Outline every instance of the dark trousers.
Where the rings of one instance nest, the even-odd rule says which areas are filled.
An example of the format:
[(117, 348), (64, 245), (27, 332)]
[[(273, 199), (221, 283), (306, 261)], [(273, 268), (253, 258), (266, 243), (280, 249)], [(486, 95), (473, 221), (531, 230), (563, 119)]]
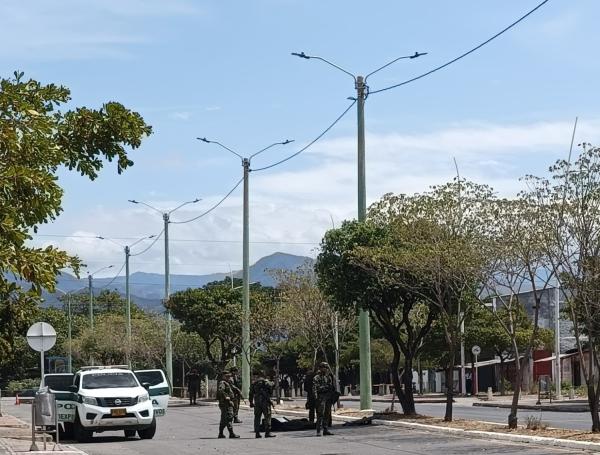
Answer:
[(241, 398), (236, 396), (232, 401), (233, 407), (233, 412), (234, 418), (238, 418), (240, 404)]
[(197, 387), (189, 387), (188, 390), (190, 404), (195, 404), (196, 402), (197, 397), (198, 389)]
[(233, 429), (232, 424), (234, 416), (233, 411), (233, 406), (230, 404), (219, 405), (219, 407), (221, 412), (219, 432), (221, 434), (226, 427), (231, 435), (233, 433)]
[(316, 413), (317, 417), (316, 426), (317, 432), (328, 427), (331, 421), (331, 404), (328, 399), (318, 397), (316, 401)]
[(254, 427), (255, 433), (260, 433), (260, 428), (261, 418), (265, 419), (264, 420), (264, 429), (266, 433), (270, 432), (271, 426), (271, 406), (267, 404), (255, 404), (254, 409)]
[(311, 423), (315, 421), (316, 401), (314, 397), (308, 396), (307, 399), (306, 408), (308, 409), (309, 413), (309, 420)]

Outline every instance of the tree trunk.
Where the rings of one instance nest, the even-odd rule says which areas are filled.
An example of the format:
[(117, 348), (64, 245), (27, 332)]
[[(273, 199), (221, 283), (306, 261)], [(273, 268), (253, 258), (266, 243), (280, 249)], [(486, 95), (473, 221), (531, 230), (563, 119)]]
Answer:
[(522, 370), (521, 368), (517, 368), (513, 394), (511, 405), (511, 409), (508, 418), (508, 427), (512, 429), (518, 428), (517, 427), (518, 420), (517, 416), (519, 399), (521, 388)]
[(588, 398), (588, 402), (590, 410), (592, 421), (592, 432), (596, 433), (600, 432), (600, 421), (598, 400), (595, 391), (594, 385), (591, 381), (587, 386)]
[(277, 405), (278, 403), (279, 405), (281, 396), (280, 391), (280, 361), (279, 356), (276, 361), (276, 372), (275, 381), (276, 395)]
[[(392, 362), (392, 378), (394, 385), (396, 395), (405, 415), (416, 415), (416, 412), (412, 387), (412, 358), (405, 359), (405, 366), (399, 375), (400, 353), (399, 348), (394, 348), (394, 354)], [(411, 378), (409, 380), (410, 387), (406, 387), (407, 377)]]
[(504, 376), (504, 360), (502, 356), (500, 356), (500, 372), (499, 391), (501, 396), (505, 396)]
[[(453, 419), (453, 398), (454, 390), (453, 377), (454, 367), (453, 363), (446, 368), (446, 389), (447, 387), (446, 396), (446, 405), (445, 412), (444, 421), (451, 422)], [(451, 353), (450, 358), (454, 359), (453, 353)]]

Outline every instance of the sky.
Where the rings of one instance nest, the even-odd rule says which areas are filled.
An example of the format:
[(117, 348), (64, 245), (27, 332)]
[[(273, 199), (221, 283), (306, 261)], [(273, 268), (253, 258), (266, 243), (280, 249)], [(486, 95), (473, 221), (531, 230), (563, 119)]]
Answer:
[[(108, 101), (118, 101), (139, 112), (155, 131), (130, 156), (136, 164), (120, 176), (110, 162), (94, 183), (61, 169), (58, 179), (65, 190), (62, 215), (32, 238), (32, 245), (56, 245), (81, 258), (91, 272), (113, 264), (97, 276), (113, 276), (125, 261), (121, 246), (94, 238), (101, 235), (123, 245), (162, 231), (161, 214), (127, 200), (141, 200), (161, 210), (169, 210), (188, 200), (203, 199), (171, 214), (172, 221), (184, 221), (197, 216), (221, 200), (239, 181), (243, 173), (239, 158), (213, 144), (200, 143), (195, 137), (208, 137), (246, 157), (273, 143), (293, 138), (292, 144), (270, 148), (251, 162), (255, 170), (294, 153), (321, 134), (351, 103), (347, 98), (356, 94), (351, 77), (319, 61), (290, 56), (292, 51), (325, 57), (354, 74), (364, 75), (400, 56), (427, 51), (421, 58), (400, 60), (367, 80), (372, 92), (428, 71), (484, 41), (537, 5), (541, 0), (430, 0), (421, 2), (330, 0), (193, 1), (189, 0), (32, 0), (20, 2), (1, 0), (3, 44), (0, 48), (0, 77), (10, 77), (15, 69), (45, 83), (60, 83), (72, 89), (71, 105), (96, 108)], [(367, 204), (377, 201), (384, 193), (419, 193), (455, 177), (455, 158), (462, 177), (492, 186), (500, 196), (513, 197), (522, 188), (519, 178), (526, 174), (544, 175), (554, 160), (567, 157), (575, 118), (579, 118), (575, 141), (600, 144), (599, 30), (600, 4), (597, 0), (551, 0), (532, 16), (473, 54), (436, 73), (402, 87), (369, 95), (365, 106), (366, 138)], [(301, 154), (279, 166), (250, 174), (250, 262), (278, 251), (315, 257), (324, 231), (357, 216), (356, 111), (354, 106), (323, 138)], [(241, 269), (242, 255), (242, 194), (240, 185), (218, 208), (194, 222), (170, 225), (171, 274), (200, 274)], [(162, 238), (145, 253), (132, 258), (131, 271), (160, 272), (164, 270)], [(134, 254), (151, 245), (144, 240), (131, 249)]]

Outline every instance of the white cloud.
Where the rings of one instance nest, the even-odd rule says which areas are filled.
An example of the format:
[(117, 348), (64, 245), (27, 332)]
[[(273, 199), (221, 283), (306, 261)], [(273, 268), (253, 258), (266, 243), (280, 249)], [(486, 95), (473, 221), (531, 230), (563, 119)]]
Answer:
[(127, 1), (113, 0), (91, 0), (87, 1), (69, 0), (45, 1), (40, 0), (25, 2), (0, 2), (0, 17), (2, 17), (2, 30), (3, 42), (0, 48), (0, 57), (43, 60), (107, 58), (127, 58), (131, 55), (128, 46), (153, 41), (151, 30), (146, 30), (138, 23), (140, 18), (152, 16), (158, 18), (168, 15), (187, 15), (201, 13), (192, 2), (183, 0), (131, 0)]
[(173, 119), (178, 120), (188, 121), (191, 117), (191, 113), (189, 112), (184, 111), (180, 111), (178, 112), (173, 112), (169, 114), (169, 117)]
[[(541, 173), (558, 158), (566, 158), (572, 130), (571, 120), (517, 125), (472, 124), (412, 135), (390, 134), (385, 135), (369, 134), (367, 138), (367, 184), (368, 204), (387, 192), (406, 193), (423, 192), (430, 186), (448, 181), (455, 176), (453, 157), (457, 160), (462, 177), (491, 185), (502, 195), (513, 196), (522, 188), (518, 178), (527, 173)], [(331, 227), (332, 220), (338, 226), (343, 219), (353, 218), (356, 213), (356, 142), (352, 136), (323, 141), (286, 165), (263, 172), (251, 173), (250, 218), (251, 260), (279, 251), (313, 256), (323, 233)], [(222, 272), (240, 268), (242, 252), (242, 204), (240, 187), (224, 204), (205, 217), (188, 224), (171, 224), (171, 272), (184, 274)], [(159, 214), (140, 205), (118, 211), (105, 206), (72, 215), (66, 213), (45, 232), (67, 232), (76, 235), (134, 238), (160, 232), (163, 223)], [(117, 245), (88, 238), (55, 239), (61, 247), (79, 255), (94, 267), (113, 263), (117, 268), (122, 262), (122, 252)], [(133, 259), (132, 270), (163, 272), (163, 241), (159, 241), (147, 254)], [(185, 207), (171, 216), (173, 220), (185, 220), (197, 215), (218, 202), (224, 194), (205, 195), (200, 203)], [(600, 120), (579, 122), (576, 140), (600, 143)], [(160, 209), (170, 209), (181, 202), (156, 199), (149, 202)], [(143, 249), (140, 243), (134, 251)], [(40, 236), (37, 241), (47, 240)]]

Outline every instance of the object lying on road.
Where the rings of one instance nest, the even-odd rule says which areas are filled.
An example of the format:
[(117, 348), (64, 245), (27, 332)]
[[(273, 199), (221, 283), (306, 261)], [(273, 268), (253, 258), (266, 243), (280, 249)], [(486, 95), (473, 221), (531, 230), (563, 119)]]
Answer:
[[(297, 419), (289, 419), (285, 417), (272, 417), (271, 420), (271, 430), (276, 432), (295, 431), (311, 430), (316, 428), (316, 424), (313, 422), (309, 422), (307, 418)], [(264, 432), (264, 426), (262, 422), (260, 430)]]
[(361, 419), (354, 421), (348, 421), (343, 424), (345, 426), (355, 426), (368, 425), (372, 424), (372, 421), (374, 417), (362, 417)]

